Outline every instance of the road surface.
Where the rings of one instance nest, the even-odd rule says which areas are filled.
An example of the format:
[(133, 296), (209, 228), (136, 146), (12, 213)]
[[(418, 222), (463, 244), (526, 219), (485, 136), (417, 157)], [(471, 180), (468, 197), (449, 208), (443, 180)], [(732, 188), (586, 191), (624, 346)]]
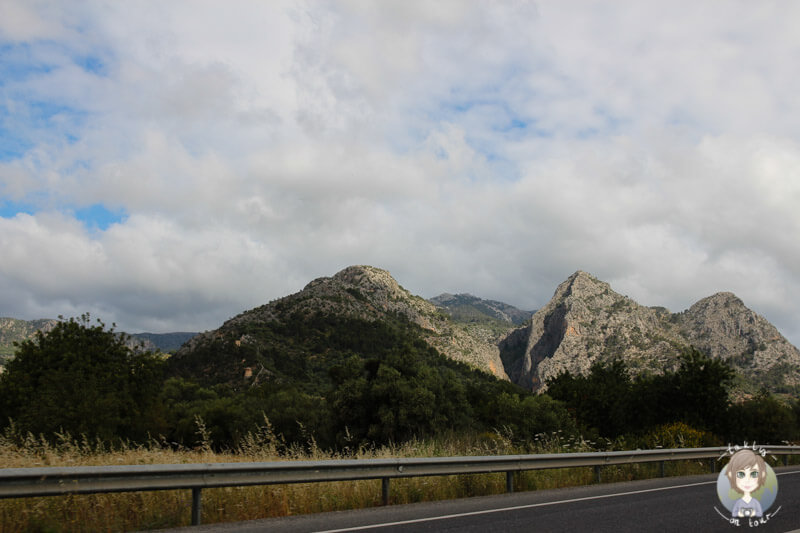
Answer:
[(241, 532), (246, 533), (362, 532), (379, 533), (456, 532), (492, 533), (539, 532), (688, 532), (693, 533), (708, 532), (765, 531), (786, 532), (800, 529), (800, 467), (775, 468), (778, 478), (778, 492), (776, 500), (758, 524), (755, 519), (740, 518), (738, 525), (731, 523), (728, 511), (721, 505), (716, 492), (716, 474), (690, 477), (668, 478), (501, 495), (300, 516), (225, 524), (206, 525), (170, 530), (174, 532), (211, 533)]

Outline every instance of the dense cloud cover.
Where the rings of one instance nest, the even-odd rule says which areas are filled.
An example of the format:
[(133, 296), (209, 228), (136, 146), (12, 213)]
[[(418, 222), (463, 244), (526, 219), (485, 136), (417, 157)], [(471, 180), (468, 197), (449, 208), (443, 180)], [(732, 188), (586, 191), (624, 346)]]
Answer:
[(797, 2), (471, 2), (467, 1), (329, 2), (39, 2), (5, 0), (0, 7), (0, 315), (27, 319), (91, 313), (130, 331), (209, 330), (243, 310), (299, 290), (308, 281), (356, 263), (386, 268), (411, 292), (429, 297), (444, 292), (467, 292), (531, 309), (544, 305), (558, 284), (578, 268), (590, 272), (643, 304), (680, 310), (717, 291), (732, 291), (772, 322), (797, 346), (800, 342), (800, 34), (796, 30), (800, 7)]

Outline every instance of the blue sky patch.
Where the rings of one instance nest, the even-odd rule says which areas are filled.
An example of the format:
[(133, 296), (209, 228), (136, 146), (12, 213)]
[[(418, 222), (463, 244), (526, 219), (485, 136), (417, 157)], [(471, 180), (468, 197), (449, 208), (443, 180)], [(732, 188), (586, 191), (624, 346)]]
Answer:
[[(44, 99), (28, 86), (29, 82), (46, 83), (53, 71), (59, 68), (58, 60), (64, 60), (70, 51), (52, 41), (39, 41), (34, 44), (0, 44), (0, 161), (18, 159), (36, 145), (63, 141), (73, 143), (79, 138), (82, 130), (89, 118), (89, 113), (73, 105), (63, 98)], [(100, 54), (93, 53), (76, 57), (72, 60), (86, 71), (105, 76), (107, 65)]]
[(108, 70), (107, 65), (100, 57), (90, 55), (88, 56), (77, 57), (73, 58), (73, 62), (87, 72), (100, 76), (108, 76)]
[(0, 201), (0, 217), (5, 218), (12, 218), (18, 214), (22, 213), (31, 215), (35, 213), (36, 209), (30, 204), (22, 202), (4, 201)]
[(18, 110), (12, 113), (7, 106), (0, 104), (0, 161), (16, 159), (21, 157), (36, 144), (36, 140), (53, 140), (53, 136), (60, 137), (69, 144), (76, 142), (80, 137), (80, 131), (87, 121), (89, 116), (87, 112), (57, 103), (41, 101), (30, 101), (28, 102), (17, 102)]
[(83, 223), (89, 230), (99, 230), (104, 231), (113, 224), (123, 222), (128, 216), (126, 211), (122, 209), (111, 210), (101, 204), (93, 204), (93, 205), (83, 208), (74, 211), (75, 218)]
[[(79, 221), (90, 231), (104, 231), (113, 224), (124, 222), (128, 218), (128, 214), (123, 208), (113, 210), (108, 208), (102, 204), (94, 204), (87, 207), (76, 209), (65, 209), (64, 212)], [(0, 217), (5, 218), (12, 218), (19, 214), (34, 215), (42, 210), (34, 204), (26, 202), (4, 201), (0, 200)]]
[(30, 141), (16, 137), (0, 125), (0, 161), (6, 161), (22, 157), (33, 145)]
[(22, 81), (32, 76), (37, 75), (45, 74), (53, 70), (53, 66), (39, 62), (33, 60), (29, 44), (6, 45), (0, 45), (0, 87), (6, 86), (11, 82), (17, 82)]
[(82, 121), (89, 114), (74, 108), (53, 102), (41, 101), (32, 101), (27, 103), (30, 112), (31, 118), (41, 125), (46, 125), (45, 122), (50, 121), (57, 117), (65, 117), (78, 122)]

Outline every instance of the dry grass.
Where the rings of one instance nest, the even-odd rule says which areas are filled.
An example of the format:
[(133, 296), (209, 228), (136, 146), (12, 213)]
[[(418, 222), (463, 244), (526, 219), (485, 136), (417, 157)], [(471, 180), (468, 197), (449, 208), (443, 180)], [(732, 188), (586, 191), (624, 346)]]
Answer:
[[(312, 442), (306, 447), (288, 447), (272, 433), (268, 423), (259, 432), (249, 435), (239, 449), (215, 453), (208, 442), (196, 449), (172, 449), (156, 441), (144, 446), (121, 446), (111, 449), (104, 445), (61, 435), (55, 443), (29, 435), (24, 438), (8, 434), (0, 439), (0, 466), (7, 468), (20, 467), (245, 462), (296, 460), (352, 459), (574, 452), (609, 448), (614, 442), (600, 446), (577, 439), (566, 439), (557, 434), (540, 436), (524, 449), (512, 446), (509, 438), (500, 434), (445, 438), (437, 441), (414, 441), (395, 446), (346, 450), (340, 453), (323, 452)], [(0, 533), (27, 531), (77, 532), (126, 531), (184, 526), (190, 523), (191, 491), (183, 490), (0, 500)], [(203, 523), (225, 522), (376, 506), (381, 505), (381, 480), (208, 489), (203, 491)], [(391, 486), (391, 503), (398, 504), (501, 493), (505, 491), (505, 474), (409, 478), (393, 480)], [(591, 467), (527, 472), (516, 477), (515, 490), (535, 490), (593, 483), (596, 475)], [(632, 465), (603, 468), (603, 482), (630, 480), (660, 475), (658, 465)], [(668, 464), (667, 474), (686, 474), (707, 471), (707, 464)]]

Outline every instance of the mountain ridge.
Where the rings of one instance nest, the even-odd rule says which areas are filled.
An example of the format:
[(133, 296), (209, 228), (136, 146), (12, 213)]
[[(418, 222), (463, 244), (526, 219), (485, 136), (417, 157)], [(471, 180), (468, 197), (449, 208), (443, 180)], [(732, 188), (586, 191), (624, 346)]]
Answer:
[[(284, 347), (275, 340), (295, 345), (292, 357), (325, 357), (325, 339), (318, 339), (311, 351), (292, 335), (305, 335), (308, 328), (326, 317), (367, 322), (409, 322), (420, 340), (446, 356), (533, 391), (545, 391), (547, 380), (563, 372), (586, 374), (594, 362), (622, 357), (633, 374), (659, 373), (676, 367), (680, 352), (692, 346), (715, 358), (727, 361), (737, 370), (741, 387), (752, 392), (763, 386), (773, 391), (788, 392), (800, 387), (800, 353), (767, 320), (748, 308), (733, 292), (722, 292), (701, 299), (684, 311), (673, 313), (661, 306), (648, 307), (614, 291), (609, 284), (580, 269), (557, 286), (551, 299), (533, 314), (501, 302), (481, 299), (468, 293), (442, 294), (427, 301), (404, 288), (386, 270), (366, 265), (352, 265), (330, 276), (311, 280), (302, 290), (236, 315), (216, 329), (198, 334), (186, 340), (171, 358), (180, 370), (200, 375), (203, 371), (237, 384), (249, 373), (269, 372), (257, 354), (272, 353), (278, 358)], [(206, 354), (194, 362), (193, 352)], [(246, 357), (235, 356), (239, 349)]]

